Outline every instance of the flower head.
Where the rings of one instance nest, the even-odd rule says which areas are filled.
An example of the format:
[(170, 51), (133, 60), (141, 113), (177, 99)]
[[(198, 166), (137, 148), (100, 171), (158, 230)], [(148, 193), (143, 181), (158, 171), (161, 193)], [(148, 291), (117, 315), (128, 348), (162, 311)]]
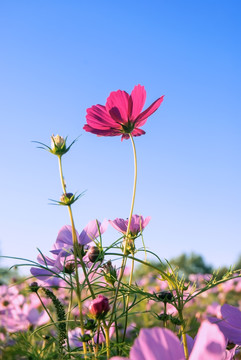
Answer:
[[(137, 215), (133, 215), (131, 219), (130, 229), (130, 233), (131, 237), (137, 237), (139, 233), (141, 233), (148, 224), (151, 218), (152, 217), (146, 217), (144, 220), (143, 216)], [(128, 223), (129, 220), (127, 219), (125, 220), (120, 218), (116, 218), (116, 219), (112, 221), (110, 219), (109, 221), (112, 226), (117, 230), (121, 232), (125, 235), (127, 231)]]
[(142, 111), (146, 98), (146, 92), (144, 86), (138, 85), (134, 87), (131, 95), (124, 91), (119, 90), (110, 93), (105, 106), (97, 104), (87, 109), (87, 113), (86, 117), (87, 123), (83, 128), (88, 132), (90, 132), (99, 136), (117, 136), (122, 135), (121, 140), (129, 138), (130, 134), (133, 136), (139, 136), (145, 134), (145, 131), (139, 128), (146, 123), (148, 117), (156, 111), (162, 103), (164, 96), (159, 98), (144, 111)]

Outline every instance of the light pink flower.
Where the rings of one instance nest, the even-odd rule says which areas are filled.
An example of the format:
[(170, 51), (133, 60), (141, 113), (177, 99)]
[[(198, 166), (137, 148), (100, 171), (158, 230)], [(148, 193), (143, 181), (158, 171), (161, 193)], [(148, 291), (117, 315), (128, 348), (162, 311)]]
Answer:
[[(143, 216), (137, 215), (133, 215), (131, 220), (130, 229), (130, 234), (134, 237), (136, 237), (140, 232), (144, 230), (144, 229), (148, 224), (151, 218), (152, 217), (146, 217), (144, 220)], [(110, 224), (117, 230), (121, 232), (125, 235), (127, 230), (128, 224), (128, 219), (125, 220), (120, 218), (116, 218), (115, 220), (109, 220)]]
[[(173, 332), (167, 329), (155, 327), (150, 329), (141, 329), (140, 333), (130, 351), (130, 360), (181, 360), (185, 360), (183, 348), (177, 336)], [(204, 321), (199, 330), (189, 358), (189, 360), (223, 360), (226, 355), (226, 341), (223, 335), (217, 326), (211, 325), (208, 321)], [(128, 358), (115, 356), (110, 360), (123, 360)]]
[(122, 135), (121, 140), (129, 138), (129, 133), (133, 136), (139, 136), (145, 134), (143, 130), (139, 128), (145, 124), (148, 117), (156, 111), (162, 103), (164, 96), (161, 97), (149, 106), (146, 110), (142, 112), (146, 98), (146, 92), (144, 86), (138, 85), (134, 87), (131, 95), (124, 91), (119, 90), (111, 92), (106, 102), (106, 106), (100, 105), (95, 105), (87, 109), (87, 113), (86, 117), (87, 123), (83, 128), (88, 132), (90, 132), (99, 136), (117, 136)]

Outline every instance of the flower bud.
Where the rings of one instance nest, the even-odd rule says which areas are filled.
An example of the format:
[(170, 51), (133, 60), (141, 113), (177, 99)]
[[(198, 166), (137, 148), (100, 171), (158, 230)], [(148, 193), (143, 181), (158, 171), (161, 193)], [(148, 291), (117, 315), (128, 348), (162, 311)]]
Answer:
[(91, 335), (87, 334), (83, 334), (85, 335), (80, 336), (80, 340), (83, 342), (88, 342), (92, 339)]
[(166, 302), (170, 303), (172, 302), (174, 298), (173, 299), (173, 294), (171, 292), (165, 291), (160, 292), (157, 296), (160, 299), (158, 300), (165, 302), (163, 303), (168, 303)]
[(32, 292), (36, 292), (36, 294), (39, 288), (39, 286), (37, 282), (34, 282), (30, 284), (29, 287)]
[(96, 321), (93, 319), (87, 318), (84, 323), (84, 328), (87, 330), (91, 330), (93, 331), (96, 327)]
[(87, 254), (90, 262), (94, 263), (98, 260), (97, 259), (102, 262), (104, 257), (102, 251), (96, 246), (91, 246), (88, 251)]
[(59, 135), (54, 136), (53, 134), (51, 137), (51, 152), (56, 155), (60, 156), (64, 154), (68, 151), (66, 148), (66, 139), (65, 139)]
[(75, 270), (75, 265), (73, 261), (68, 261), (67, 263), (66, 261), (64, 268), (64, 272), (68, 274), (72, 274)]
[(117, 280), (117, 274), (116, 267), (112, 265), (112, 263), (110, 259), (106, 264), (103, 265), (104, 275), (103, 273), (106, 282), (111, 285), (114, 286), (114, 285)]
[(53, 150), (55, 146), (56, 147), (60, 149), (62, 148), (62, 147), (65, 143), (65, 139), (59, 135), (54, 136), (53, 134), (51, 138), (52, 139), (52, 143), (51, 146)]
[(108, 298), (107, 298), (102, 295), (98, 295), (95, 299), (91, 301), (89, 308), (90, 313), (94, 319), (103, 319), (110, 309), (109, 302)]
[(60, 198), (60, 202), (64, 205), (70, 205), (75, 201), (75, 197), (73, 193), (64, 193)]

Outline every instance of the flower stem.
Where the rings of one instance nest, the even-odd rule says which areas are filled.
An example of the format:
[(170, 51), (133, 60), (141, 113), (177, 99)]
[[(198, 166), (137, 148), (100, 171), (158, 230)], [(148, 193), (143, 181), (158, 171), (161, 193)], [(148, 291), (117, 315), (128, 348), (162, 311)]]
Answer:
[[(126, 240), (128, 240), (128, 236), (130, 231), (130, 228), (132, 217), (134, 205), (136, 191), (137, 175), (137, 160), (135, 144), (133, 138), (131, 134), (130, 133), (130, 137), (132, 144), (133, 148), (134, 162), (134, 177), (133, 192), (131, 206), (129, 218), (126, 234)], [(127, 246), (127, 242), (126, 241), (125, 246)]]
[[(125, 340), (127, 328), (128, 318), (128, 305), (130, 296), (128, 292), (126, 303), (127, 309), (126, 311), (125, 322), (124, 328), (123, 339), (122, 341), (124, 342)], [(132, 282), (133, 275), (134, 269), (134, 259), (132, 259), (131, 272), (130, 271), (129, 283), (129, 287), (131, 286)], [(132, 254), (133, 256), (135, 255), (133, 254)]]
[(187, 360), (189, 359), (189, 355), (188, 350), (186, 334), (184, 321), (183, 317), (182, 312), (180, 309), (178, 312), (179, 314), (179, 318), (181, 322), (181, 327), (182, 339), (184, 351), (185, 359)]
[(69, 326), (69, 322), (71, 313), (73, 298), (73, 293), (72, 280), (72, 276), (70, 275), (71, 286), (70, 293), (70, 298), (69, 302), (67, 316), (66, 321), (66, 325), (67, 341), (67, 345), (69, 354), (69, 358), (71, 358), (70, 352), (69, 337), (68, 332)]
[[(70, 217), (72, 228), (73, 247), (74, 253), (75, 274), (76, 284), (76, 292), (80, 317), (80, 322), (81, 334), (84, 335), (84, 323), (83, 319), (82, 306), (81, 293), (79, 279), (78, 269), (77, 252), (78, 244), (74, 222), (71, 207), (72, 206), (68, 205), (68, 209)], [(62, 168), (61, 156), (58, 156), (59, 161), (59, 165), (60, 175), (62, 186), (64, 193), (65, 195), (66, 193), (66, 186), (64, 180)], [(87, 343), (83, 342), (83, 348), (86, 359), (87, 349), (86, 344)]]
[(110, 353), (110, 342), (109, 333), (109, 329), (107, 325), (103, 322), (103, 326), (105, 331), (106, 345), (107, 356), (107, 360), (110, 359), (111, 354)]
[(48, 315), (52, 323), (55, 324), (55, 323), (51, 315), (46, 307), (37, 291), (36, 292), (36, 293), (44, 309)]
[(132, 143), (134, 159), (134, 177), (133, 192), (131, 206), (128, 224), (127, 229), (125, 236), (124, 243), (124, 249), (123, 251), (124, 255), (122, 259), (121, 269), (120, 272), (116, 289), (114, 301), (111, 315), (109, 323), (108, 328), (110, 328), (115, 310), (121, 281), (124, 273), (126, 262), (127, 257), (128, 253), (127, 254), (128, 237), (130, 230), (131, 221), (132, 217), (135, 199), (136, 190), (137, 176), (137, 160), (135, 144), (133, 138), (131, 134), (129, 134)]

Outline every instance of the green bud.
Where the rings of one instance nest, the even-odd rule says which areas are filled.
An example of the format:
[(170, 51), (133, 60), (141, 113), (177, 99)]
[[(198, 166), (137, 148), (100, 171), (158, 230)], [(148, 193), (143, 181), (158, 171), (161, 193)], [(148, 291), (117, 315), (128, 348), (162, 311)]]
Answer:
[(175, 325), (181, 325), (182, 323), (178, 318), (174, 317), (171, 316), (170, 321), (171, 319), (171, 322)]
[(172, 316), (164, 313), (160, 313), (162, 314), (158, 315), (159, 320), (163, 321), (167, 321), (170, 320), (171, 317)]
[(75, 195), (72, 193), (66, 193), (62, 195), (60, 199), (61, 204), (64, 205), (70, 205), (74, 203), (75, 201)]
[(37, 282), (34, 282), (30, 284), (29, 287), (32, 292), (36, 292), (36, 294), (39, 288), (39, 286)]
[(96, 326), (96, 321), (93, 319), (87, 318), (84, 323), (84, 328), (87, 330), (93, 330), (91, 331), (95, 330)]
[(106, 264), (103, 265), (103, 273), (106, 282), (111, 285), (114, 286), (114, 285), (117, 280), (117, 274), (116, 267), (112, 265), (112, 263), (110, 259)]
[(85, 335), (80, 336), (80, 340), (83, 342), (87, 342), (91, 340), (92, 339), (91, 335), (87, 334), (83, 334)]

